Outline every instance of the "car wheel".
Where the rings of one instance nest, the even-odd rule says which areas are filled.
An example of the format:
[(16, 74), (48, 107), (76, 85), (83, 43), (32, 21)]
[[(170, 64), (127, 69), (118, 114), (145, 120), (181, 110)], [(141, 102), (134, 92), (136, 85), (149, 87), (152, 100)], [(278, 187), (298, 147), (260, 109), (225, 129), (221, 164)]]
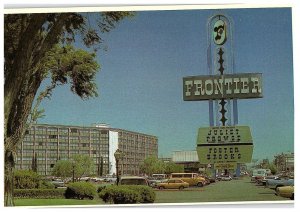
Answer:
[(181, 186), (180, 185), (179, 190), (183, 190), (184, 188), (185, 187)]
[(199, 187), (203, 187), (203, 183), (202, 182), (198, 182), (200, 183), (197, 183), (198, 188)]
[(290, 198), (292, 200), (294, 200), (294, 192)]
[(163, 190), (164, 188), (165, 187), (161, 186), (160, 185), (159, 190)]

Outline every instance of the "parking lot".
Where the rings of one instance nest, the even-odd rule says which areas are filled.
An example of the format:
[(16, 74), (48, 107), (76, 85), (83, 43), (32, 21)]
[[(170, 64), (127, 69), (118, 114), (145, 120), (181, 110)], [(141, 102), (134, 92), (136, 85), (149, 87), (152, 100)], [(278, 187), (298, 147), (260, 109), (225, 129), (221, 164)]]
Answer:
[(156, 203), (173, 203), (196, 202), (229, 202), (252, 201), (290, 201), (289, 199), (281, 197), (275, 195), (275, 191), (271, 189), (267, 188), (263, 186), (259, 186), (252, 182), (249, 177), (246, 177), (241, 179), (228, 181), (220, 181), (211, 184), (204, 187), (193, 187), (187, 188), (183, 190), (172, 189), (156, 190)]

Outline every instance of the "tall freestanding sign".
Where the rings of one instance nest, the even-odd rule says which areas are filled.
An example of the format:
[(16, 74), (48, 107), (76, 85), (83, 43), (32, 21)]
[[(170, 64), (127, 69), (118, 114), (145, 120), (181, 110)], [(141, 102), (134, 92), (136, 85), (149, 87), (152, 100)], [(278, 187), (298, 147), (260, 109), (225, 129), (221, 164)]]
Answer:
[(239, 163), (246, 163), (251, 162), (253, 150), (253, 142), (249, 126), (238, 126), (238, 116), (237, 99), (263, 98), (262, 87), (262, 73), (246, 73), (236, 74), (234, 68), (234, 58), (233, 39), (232, 34), (233, 30), (232, 21), (227, 17), (220, 14), (210, 18), (207, 25), (208, 31), (208, 48), (207, 53), (208, 71), (208, 75), (183, 77), (183, 97), (184, 101), (198, 101), (209, 100), (209, 119), (210, 127), (199, 128), (197, 140), (197, 152), (200, 163), (213, 165), (214, 169), (236, 169)]

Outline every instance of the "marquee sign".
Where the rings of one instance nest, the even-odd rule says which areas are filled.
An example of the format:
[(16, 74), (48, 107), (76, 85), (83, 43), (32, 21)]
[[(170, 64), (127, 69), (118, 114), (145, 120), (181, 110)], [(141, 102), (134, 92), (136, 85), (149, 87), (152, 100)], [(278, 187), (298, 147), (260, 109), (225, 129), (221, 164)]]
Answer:
[(212, 163), (212, 164), (219, 163), (247, 163), (251, 162), (253, 150), (253, 144), (254, 143), (250, 142), (248, 143), (244, 143), (234, 144), (236, 143), (226, 144), (228, 143), (221, 144), (197, 145), (197, 150), (199, 161), (201, 164), (205, 164)]
[(252, 142), (252, 138), (250, 130), (251, 129), (247, 126), (222, 126), (220, 127), (213, 127), (199, 128), (198, 133), (197, 144), (204, 144), (223, 143), (245, 143)]
[(215, 127), (199, 128), (198, 132), (197, 147), (198, 156), (200, 163), (243, 163), (250, 162), (251, 160), (253, 149), (253, 143), (251, 134), (249, 126), (223, 126), (221, 127)]
[(262, 98), (262, 75), (258, 73), (255, 74), (241, 74), (215, 75), (211, 75), (188, 77), (183, 77), (183, 99), (186, 101), (209, 100), (212, 99), (233, 99)]

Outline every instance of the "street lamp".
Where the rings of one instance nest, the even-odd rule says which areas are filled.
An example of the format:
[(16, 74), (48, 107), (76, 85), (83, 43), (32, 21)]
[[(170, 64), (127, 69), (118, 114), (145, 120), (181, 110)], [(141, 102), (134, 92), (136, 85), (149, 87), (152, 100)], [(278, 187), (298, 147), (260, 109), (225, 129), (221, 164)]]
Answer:
[(116, 175), (117, 179), (116, 181), (118, 186), (119, 182), (119, 161), (123, 155), (122, 151), (118, 149), (117, 149), (115, 153), (114, 152), (114, 156), (116, 161)]

